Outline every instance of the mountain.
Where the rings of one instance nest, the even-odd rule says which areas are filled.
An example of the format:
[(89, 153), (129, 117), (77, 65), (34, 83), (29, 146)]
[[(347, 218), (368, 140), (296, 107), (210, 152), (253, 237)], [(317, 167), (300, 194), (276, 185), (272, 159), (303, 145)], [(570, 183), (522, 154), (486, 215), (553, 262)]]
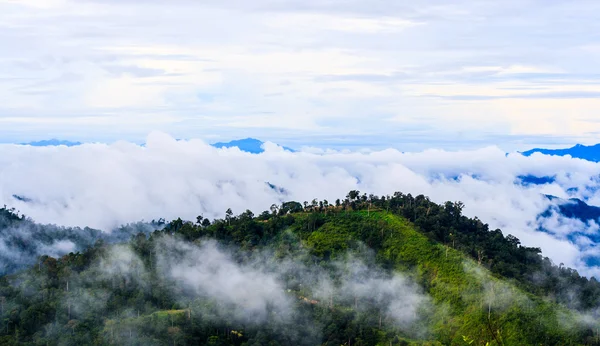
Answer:
[(516, 177), (516, 183), (518, 183), (523, 186), (538, 185), (553, 184), (556, 180), (557, 179), (553, 176), (545, 176), (525, 175), (520, 175)]
[[(258, 154), (264, 152), (264, 149), (262, 148), (263, 142), (257, 139), (251, 138), (244, 138), (246, 139), (233, 140), (229, 142), (218, 142), (211, 145), (217, 148), (221, 148), (226, 147), (224, 148), (238, 147), (241, 151), (250, 152), (248, 153)], [(283, 147), (286, 151), (294, 152), (294, 150), (287, 147)]]
[[(577, 198), (571, 198), (567, 200), (558, 198), (550, 195), (545, 195), (548, 199), (554, 202), (547, 210), (539, 215), (538, 221), (542, 221), (539, 225), (538, 230), (550, 234), (555, 234), (549, 229), (544, 226), (544, 219), (550, 217), (554, 214), (564, 218), (580, 221), (584, 225), (596, 224), (600, 223), (600, 207), (592, 206)], [(591, 226), (592, 231), (583, 225), (580, 230), (579, 227), (572, 227), (566, 237), (574, 244), (581, 247), (581, 244), (600, 244), (600, 233), (594, 230), (594, 226)], [(600, 257), (592, 254), (583, 257), (583, 261), (590, 267), (596, 266), (600, 266)]]
[(67, 146), (77, 146), (83, 144), (80, 142), (73, 142), (65, 140), (51, 139), (47, 140), (33, 141), (32, 142), (26, 143), (22, 143), (23, 145), (40, 146), (58, 146), (62, 145)]
[(548, 195), (547, 194), (547, 198), (553, 201), (557, 201), (561, 204), (558, 204), (558, 209), (561, 215), (568, 218), (572, 218), (580, 220), (584, 222), (593, 220), (597, 222), (600, 218), (600, 207), (591, 206), (579, 199), (575, 198), (571, 198), (567, 200), (560, 199), (554, 196)]
[(594, 162), (600, 162), (600, 144), (589, 146), (578, 144), (573, 147), (565, 149), (546, 149), (536, 148), (528, 151), (522, 152), (523, 155), (528, 156), (532, 155), (534, 153), (539, 153), (547, 155), (564, 156), (570, 155), (571, 157), (576, 158), (582, 159)]
[[(0, 295), (2, 299), (0, 338), (1, 345), (196, 345), (490, 345), (598, 345), (596, 308), (600, 303), (600, 282), (588, 279), (541, 256), (538, 248), (523, 247), (517, 238), (489, 228), (479, 220), (462, 216), (462, 203), (435, 204), (423, 195), (366, 196), (352, 190), (345, 199), (330, 204), (326, 201), (307, 203), (288, 202), (255, 216), (249, 210), (235, 217), (228, 209), (225, 219), (208, 220), (200, 217), (192, 223), (178, 219), (149, 234), (139, 233), (118, 244), (97, 243), (87, 250), (58, 257), (40, 256), (29, 270), (0, 278)], [(24, 249), (32, 243), (18, 242)]]

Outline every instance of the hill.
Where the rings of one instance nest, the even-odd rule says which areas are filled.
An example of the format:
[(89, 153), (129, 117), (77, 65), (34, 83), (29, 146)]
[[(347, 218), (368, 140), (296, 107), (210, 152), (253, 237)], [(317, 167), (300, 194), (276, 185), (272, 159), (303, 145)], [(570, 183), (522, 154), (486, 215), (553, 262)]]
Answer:
[(195, 223), (176, 219), (150, 234), (139, 233), (125, 243), (109, 245), (99, 242), (85, 252), (68, 254), (59, 258), (40, 256), (36, 265), (26, 271), (0, 278), (4, 328), (0, 328), (0, 344), (129, 345), (198, 344), (221, 345), (584, 345), (599, 344), (593, 312), (600, 301), (600, 285), (567, 268), (555, 266), (535, 248), (522, 247), (515, 237), (490, 229), (482, 221), (461, 216), (462, 203), (433, 204), (425, 197), (397, 193), (391, 196), (368, 196), (352, 190), (345, 199), (331, 204), (326, 201), (307, 203), (288, 202), (255, 216), (249, 210), (235, 217), (229, 209), (224, 218), (211, 221), (199, 216)]
[(600, 144), (589, 146), (578, 144), (570, 148), (562, 149), (545, 149), (537, 148), (521, 153), (526, 156), (530, 156), (534, 153), (539, 153), (547, 155), (564, 156), (570, 155), (572, 157), (590, 161), (595, 162), (600, 162)]
[(140, 233), (150, 233), (164, 225), (162, 220), (147, 223), (141, 222), (125, 225), (113, 230), (109, 233), (87, 227), (83, 228), (75, 227), (61, 227), (54, 225), (44, 225), (38, 224), (22, 215), (16, 214), (14, 209), (3, 207), (0, 211), (0, 275), (10, 274), (35, 264), (39, 256), (46, 255), (60, 257), (71, 252), (82, 252), (91, 247), (98, 241), (109, 243), (116, 243), (128, 241), (132, 235)]
[(585, 222), (593, 220), (597, 222), (600, 218), (600, 207), (590, 205), (579, 199), (575, 198), (571, 198), (567, 200), (562, 199), (549, 195), (545, 195), (549, 200), (557, 202), (557, 204), (546, 211), (541, 216), (543, 217), (548, 216), (552, 210), (557, 210), (562, 216), (579, 220)]

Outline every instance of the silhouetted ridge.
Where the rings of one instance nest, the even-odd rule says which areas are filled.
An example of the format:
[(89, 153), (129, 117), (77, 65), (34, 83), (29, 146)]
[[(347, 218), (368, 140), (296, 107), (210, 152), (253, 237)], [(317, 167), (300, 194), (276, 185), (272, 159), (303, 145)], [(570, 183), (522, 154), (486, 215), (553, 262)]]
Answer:
[(28, 142), (29, 143), (23, 143), (23, 145), (40, 146), (58, 146), (62, 145), (67, 146), (77, 146), (83, 144), (80, 142), (74, 142), (66, 140), (52, 139), (48, 139), (50, 140), (44, 140)]
[(547, 149), (537, 148), (527, 151), (521, 153), (525, 156), (530, 156), (534, 153), (539, 153), (547, 155), (560, 156), (565, 156), (569, 155), (574, 158), (582, 159), (594, 162), (600, 162), (600, 144), (588, 146), (578, 144), (570, 148), (562, 149)]

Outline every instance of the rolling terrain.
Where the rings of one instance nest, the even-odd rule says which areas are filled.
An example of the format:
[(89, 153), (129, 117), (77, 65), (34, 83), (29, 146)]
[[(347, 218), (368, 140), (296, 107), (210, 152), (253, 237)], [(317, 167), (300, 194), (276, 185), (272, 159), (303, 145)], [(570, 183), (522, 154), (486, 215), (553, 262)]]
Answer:
[(287, 202), (257, 216), (248, 211), (235, 217), (229, 209), (224, 219), (209, 220), (199, 216), (195, 223), (176, 219), (153, 232), (140, 232), (126, 241), (113, 243), (97, 241), (89, 248), (57, 258), (41, 255), (30, 269), (1, 277), (0, 282), (3, 326), (0, 330), (0, 343), (8, 345), (84, 344), (153, 345), (173, 344), (256, 345), (582, 345), (598, 344), (595, 310), (600, 302), (600, 284), (594, 279), (588, 279), (541, 256), (539, 249), (520, 246), (519, 239), (488, 228), (485, 223), (461, 215), (462, 203), (433, 204), (425, 197), (400, 194), (378, 197), (351, 191), (344, 200), (306, 203)]

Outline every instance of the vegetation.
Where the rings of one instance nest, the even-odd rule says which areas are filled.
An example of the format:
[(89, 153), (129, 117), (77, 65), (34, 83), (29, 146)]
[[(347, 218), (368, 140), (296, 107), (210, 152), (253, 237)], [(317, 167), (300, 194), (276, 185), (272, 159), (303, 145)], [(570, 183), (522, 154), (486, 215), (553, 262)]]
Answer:
[[(27, 270), (0, 278), (0, 345), (176, 345), (193, 344), (226, 345), (600, 345), (593, 312), (600, 300), (600, 283), (580, 276), (574, 270), (555, 265), (536, 248), (523, 247), (517, 238), (489, 228), (482, 221), (462, 216), (462, 203), (434, 204), (425, 197), (397, 193), (391, 196), (368, 196), (352, 190), (344, 200), (282, 203), (255, 217), (250, 210), (236, 216), (228, 209), (225, 218), (211, 221), (200, 216), (193, 222), (177, 219), (150, 233), (140, 232), (123, 244), (109, 244), (101, 240), (83, 252), (71, 253), (59, 258), (40, 256), (36, 265)], [(230, 295), (235, 275), (246, 280), (261, 275), (261, 286), (241, 285), (251, 299), (239, 299)], [(190, 259), (204, 261), (214, 271), (195, 268)], [(263, 313), (252, 300), (260, 298), (268, 302)], [(268, 290), (275, 286), (270, 277), (281, 283), (281, 291)], [(223, 285), (219, 291), (193, 289)], [(332, 289), (325, 294), (323, 282), (331, 283)], [(12, 223), (24, 222), (25, 218), (13, 216)], [(173, 267), (183, 271), (181, 276), (173, 275)], [(231, 261), (231, 267), (218, 266), (225, 261)], [(216, 251), (206, 246), (217, 241)], [(214, 283), (205, 283), (207, 277), (216, 278)], [(396, 292), (385, 291), (383, 286), (394, 288)], [(195, 285), (181, 284), (187, 280)]]

